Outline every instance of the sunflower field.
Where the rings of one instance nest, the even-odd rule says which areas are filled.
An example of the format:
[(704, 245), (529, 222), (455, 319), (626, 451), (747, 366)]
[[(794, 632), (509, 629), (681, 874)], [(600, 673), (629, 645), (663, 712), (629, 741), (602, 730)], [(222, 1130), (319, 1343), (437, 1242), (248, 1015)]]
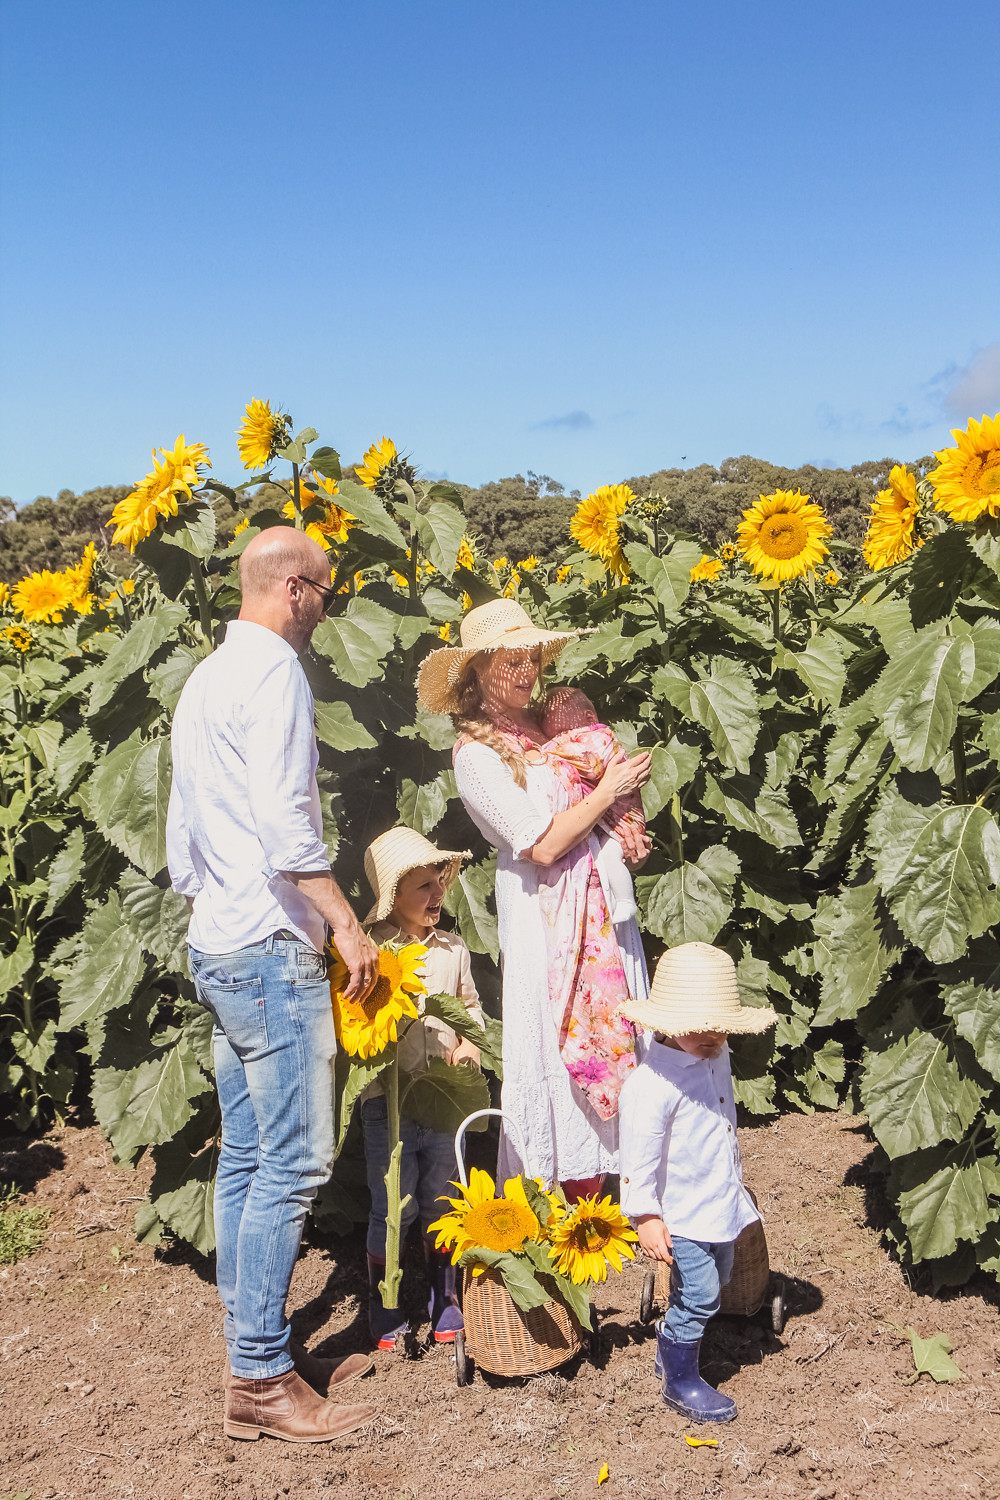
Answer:
[[(474, 953), (488, 1008), (498, 995), (492, 861), (457, 801), (450, 759), (452, 722), (418, 708), (412, 686), (421, 657), (457, 633), (465, 609), (501, 592), (518, 598), (541, 624), (587, 629), (552, 669), (585, 689), (626, 746), (653, 750), (653, 776), (644, 796), (654, 852), (636, 881), (649, 956), (686, 939), (719, 942), (735, 956), (747, 999), (780, 1010), (776, 1031), (733, 1042), (737, 1098), (749, 1117), (846, 1105), (868, 1116), (890, 1207), (889, 1236), (940, 1283), (965, 1281), (977, 1265), (1000, 1277), (1000, 416), (969, 423), (923, 481), (899, 466), (874, 504), (863, 550), (833, 540), (822, 510), (796, 491), (762, 496), (716, 553), (674, 527), (664, 499), (608, 485), (581, 501), (558, 566), (485, 558), (468, 532), (457, 490), (419, 479), (413, 463), (383, 438), (347, 478), (335, 450), (263, 401), (251, 401), (239, 434), (242, 482), (216, 480), (205, 447), (180, 437), (114, 512), (115, 539), (134, 551), (133, 577), (121, 580), (92, 547), (73, 569), (31, 575), (3, 594), (0, 627), (0, 1075), (17, 1126), (57, 1116), (85, 1091), (119, 1161), (154, 1160), (153, 1190), (136, 1217), (140, 1236), (174, 1235), (211, 1249), (211, 1193), (219, 1124), (211, 1072), (209, 1018), (196, 1002), (185, 957), (186, 903), (168, 889), (164, 849), (171, 713), (188, 674), (238, 612), (237, 558), (261, 527), (304, 526), (328, 551), (338, 596), (304, 663), (314, 692), (326, 834), (341, 885), (363, 903), (362, 849), (395, 820), (476, 856), (449, 892), (448, 910)], [(365, 1211), (346, 1151), (315, 1212), (335, 1227)], [(234, 533), (218, 534), (215, 502), (221, 495), (242, 514)]]

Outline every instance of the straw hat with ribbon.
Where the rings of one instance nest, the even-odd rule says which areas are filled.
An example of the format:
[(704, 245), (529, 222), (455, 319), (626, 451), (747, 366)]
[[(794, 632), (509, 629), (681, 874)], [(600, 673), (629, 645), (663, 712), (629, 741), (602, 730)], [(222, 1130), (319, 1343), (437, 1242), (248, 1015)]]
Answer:
[(582, 632), (576, 631), (555, 632), (537, 627), (520, 604), (510, 598), (498, 598), (468, 611), (461, 624), (460, 646), (437, 649), (429, 654), (422, 663), (417, 678), (417, 693), (420, 700), (431, 712), (454, 713), (460, 711), (456, 690), (458, 679), (467, 662), (480, 653), (502, 649), (519, 650), (541, 646), (543, 667), (552, 661), (569, 641)]
[(421, 866), (446, 864), (445, 881), (449, 885), (457, 875), (462, 861), (470, 856), (470, 851), (453, 851), (439, 850), (422, 835), (409, 828), (400, 826), (391, 829), (374, 840), (364, 854), (364, 871), (375, 896), (375, 903), (365, 919), (367, 923), (384, 920), (393, 906), (399, 881), (408, 872)]
[(621, 1013), (637, 1024), (669, 1036), (678, 1036), (701, 1032), (760, 1034), (778, 1021), (778, 1014), (769, 1007), (741, 1006), (736, 970), (733, 960), (724, 950), (703, 942), (689, 942), (667, 950), (659, 960), (648, 999), (622, 1005)]

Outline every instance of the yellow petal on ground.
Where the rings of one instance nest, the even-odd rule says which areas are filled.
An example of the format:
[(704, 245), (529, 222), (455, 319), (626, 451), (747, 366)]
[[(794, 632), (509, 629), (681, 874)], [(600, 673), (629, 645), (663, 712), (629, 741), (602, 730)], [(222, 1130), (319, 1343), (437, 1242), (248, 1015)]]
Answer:
[(608, 1463), (603, 1463), (598, 1473), (597, 1482), (598, 1487), (607, 1481), (610, 1477)]
[(710, 1446), (719, 1447), (719, 1440), (715, 1439), (693, 1438), (685, 1433), (685, 1440), (688, 1445), (692, 1447)]

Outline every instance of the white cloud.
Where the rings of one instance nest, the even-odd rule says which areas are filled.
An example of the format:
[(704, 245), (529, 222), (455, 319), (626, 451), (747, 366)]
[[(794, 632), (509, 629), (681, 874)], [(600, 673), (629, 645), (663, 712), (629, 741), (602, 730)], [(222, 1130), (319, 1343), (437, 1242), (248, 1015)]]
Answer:
[(971, 417), (979, 418), (985, 413), (991, 416), (1000, 409), (1000, 342), (995, 342), (980, 350), (965, 367), (954, 372), (954, 383), (943, 393), (942, 404), (951, 415), (964, 423)]

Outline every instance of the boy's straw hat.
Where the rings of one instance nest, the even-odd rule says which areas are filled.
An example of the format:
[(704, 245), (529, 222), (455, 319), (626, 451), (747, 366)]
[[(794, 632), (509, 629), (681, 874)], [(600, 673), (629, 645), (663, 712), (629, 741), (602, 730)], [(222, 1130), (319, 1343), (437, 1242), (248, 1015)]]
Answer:
[(700, 1032), (761, 1033), (777, 1022), (778, 1014), (769, 1007), (741, 1006), (735, 963), (724, 950), (703, 942), (689, 942), (667, 950), (658, 962), (648, 1000), (631, 1002), (621, 1007), (621, 1013), (638, 1024), (669, 1036), (677, 1036)]
[(542, 646), (542, 664), (547, 666), (579, 631), (557, 632), (536, 627), (521, 605), (512, 599), (498, 598), (468, 611), (462, 622), (460, 632), (461, 646), (436, 649), (421, 664), (417, 678), (417, 693), (420, 700), (431, 711), (439, 713), (456, 713), (459, 707), (455, 691), (458, 678), (467, 662), (477, 654), (502, 649), (515, 650)]
[(445, 874), (446, 885), (453, 881), (463, 860), (470, 857), (470, 851), (440, 851), (422, 835), (407, 827), (399, 826), (388, 831), (374, 840), (364, 854), (365, 873), (375, 895), (375, 903), (365, 919), (368, 923), (386, 919), (393, 906), (399, 881), (409, 871), (424, 865), (449, 864)]

